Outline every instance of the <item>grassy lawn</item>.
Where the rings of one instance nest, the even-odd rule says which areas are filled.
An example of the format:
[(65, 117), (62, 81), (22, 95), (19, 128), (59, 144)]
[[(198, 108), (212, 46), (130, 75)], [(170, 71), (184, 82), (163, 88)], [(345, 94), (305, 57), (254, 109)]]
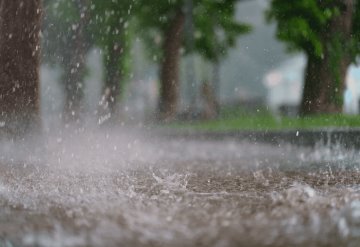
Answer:
[(184, 129), (190, 129), (212, 131), (246, 130), (269, 130), (292, 129), (307, 129), (327, 127), (360, 127), (360, 115), (346, 115), (342, 114), (330, 115), (320, 115), (303, 118), (295, 117), (296, 118), (275, 116), (265, 111), (264, 112), (260, 111), (256, 113), (239, 113), (226, 111), (221, 113), (219, 119), (204, 121), (180, 122), (172, 124), (169, 126)]

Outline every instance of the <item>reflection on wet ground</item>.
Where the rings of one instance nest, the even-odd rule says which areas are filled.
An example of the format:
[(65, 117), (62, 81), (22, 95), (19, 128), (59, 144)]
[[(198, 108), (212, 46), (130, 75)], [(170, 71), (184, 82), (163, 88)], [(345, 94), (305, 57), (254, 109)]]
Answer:
[(286, 146), (274, 146), (228, 140), (210, 141), (146, 137), (139, 133), (113, 131), (89, 132), (67, 135), (55, 135), (44, 139), (41, 145), (32, 145), (1, 143), (0, 153), (0, 246), (225, 246), (359, 246), (360, 239), (360, 152), (353, 150), (343, 150), (339, 147), (318, 147), (314, 149)]

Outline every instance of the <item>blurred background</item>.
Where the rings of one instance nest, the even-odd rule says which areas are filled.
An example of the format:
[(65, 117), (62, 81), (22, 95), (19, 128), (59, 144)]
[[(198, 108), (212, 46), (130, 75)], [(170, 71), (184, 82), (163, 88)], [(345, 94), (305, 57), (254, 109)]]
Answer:
[[(235, 1), (198, 1), (194, 0), (168, 1), (115, 0), (111, 1), (93, 0), (46, 0), (44, 4), (44, 19), (42, 31), (41, 104), (44, 125), (49, 128), (63, 123), (78, 123), (85, 122), (100, 125), (112, 122), (117, 124), (136, 123), (213, 121), (259, 114), (270, 116), (271, 120), (278, 124), (282, 117), (295, 118), (299, 115), (299, 107), (301, 103), (307, 57), (300, 49), (289, 52), (287, 44), (280, 41), (276, 22), (267, 17), (270, 10), (275, 8), (276, 1), (259, 0)], [(344, 113), (356, 115), (359, 111), (360, 77), (360, 69), (352, 64), (348, 69), (344, 94), (344, 103), (342, 107)], [(265, 122), (263, 127), (269, 126), (273, 123)]]

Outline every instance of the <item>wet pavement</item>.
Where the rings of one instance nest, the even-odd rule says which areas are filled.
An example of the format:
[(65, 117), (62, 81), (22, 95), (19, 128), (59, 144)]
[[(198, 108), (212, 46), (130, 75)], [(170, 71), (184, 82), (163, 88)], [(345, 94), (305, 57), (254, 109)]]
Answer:
[(319, 145), (315, 148), (301, 148), (288, 145), (275, 146), (251, 142), (240, 142), (229, 139), (212, 141), (178, 137), (172, 138), (150, 135), (142, 131), (104, 130), (65, 134), (54, 134), (39, 141), (27, 143), (0, 143), (0, 246), (220, 246), (360, 246), (360, 152), (334, 145)]

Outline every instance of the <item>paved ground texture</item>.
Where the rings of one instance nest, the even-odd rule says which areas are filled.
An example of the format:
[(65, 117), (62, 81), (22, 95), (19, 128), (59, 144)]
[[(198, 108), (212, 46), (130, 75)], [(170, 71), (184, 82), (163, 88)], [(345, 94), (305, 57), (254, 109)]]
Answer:
[(80, 133), (59, 133), (26, 143), (1, 142), (0, 150), (0, 246), (226, 246), (360, 246), (360, 151), (353, 149), (345, 149), (334, 144), (319, 145), (314, 148), (301, 148), (288, 145), (278, 146), (226, 139), (213, 141), (179, 137), (173, 138), (149, 135), (145, 131), (114, 130), (84, 131)]

